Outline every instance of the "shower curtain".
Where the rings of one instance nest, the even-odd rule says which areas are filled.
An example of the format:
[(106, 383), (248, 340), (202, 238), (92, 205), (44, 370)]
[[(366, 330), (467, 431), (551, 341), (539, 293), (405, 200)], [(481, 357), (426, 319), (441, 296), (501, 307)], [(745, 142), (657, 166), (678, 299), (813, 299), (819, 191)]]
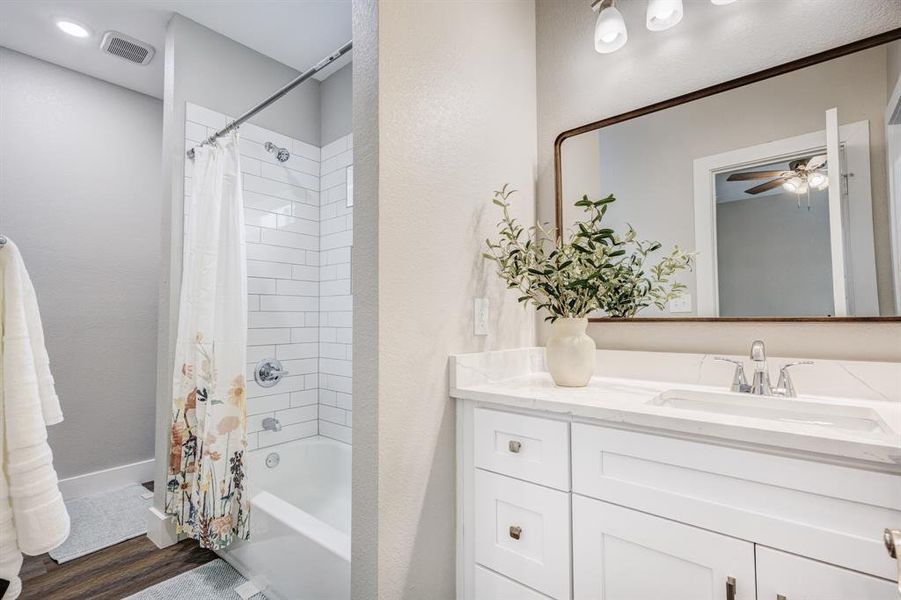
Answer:
[(183, 269), (173, 381), (173, 398), (166, 504), (166, 512), (174, 516), (179, 531), (197, 539), (202, 547), (221, 550), (237, 539), (248, 538), (249, 505), (245, 489), (244, 459), (246, 450), (245, 369), (246, 358), (247, 304), (244, 220), (237, 132), (233, 133), (215, 143), (195, 150), (192, 193), (189, 203), (184, 244)]

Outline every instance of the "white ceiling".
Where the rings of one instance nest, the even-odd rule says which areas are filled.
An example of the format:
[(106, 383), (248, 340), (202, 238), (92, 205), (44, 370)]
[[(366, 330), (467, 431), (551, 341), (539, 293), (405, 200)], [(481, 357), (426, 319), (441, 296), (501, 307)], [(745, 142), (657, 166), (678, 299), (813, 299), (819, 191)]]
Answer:
[[(299, 71), (305, 70), (351, 39), (351, 0), (5, 0), (0, 3), (0, 45), (158, 98), (163, 94), (163, 59), (166, 25), (173, 13), (177, 12), (203, 25)], [(111, 28), (153, 45), (157, 53), (146, 67), (130, 63), (98, 50), (102, 34)], [(94, 33), (89, 39), (78, 39), (64, 34), (55, 27), (55, 19), (67, 18), (88, 26)], [(318, 78), (324, 78), (351, 60), (349, 53), (339, 63), (320, 73)]]

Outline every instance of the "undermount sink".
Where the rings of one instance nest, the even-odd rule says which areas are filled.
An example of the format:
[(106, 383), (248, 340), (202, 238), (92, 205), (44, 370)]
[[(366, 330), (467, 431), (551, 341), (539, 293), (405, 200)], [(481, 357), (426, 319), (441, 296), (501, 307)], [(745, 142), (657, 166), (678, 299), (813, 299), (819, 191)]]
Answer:
[(681, 410), (747, 417), (784, 422), (818, 426), (850, 432), (881, 434), (889, 434), (893, 433), (876, 411), (866, 407), (825, 403), (794, 398), (774, 397), (732, 393), (722, 393), (675, 389), (663, 392), (651, 400), (649, 404), (674, 408)]

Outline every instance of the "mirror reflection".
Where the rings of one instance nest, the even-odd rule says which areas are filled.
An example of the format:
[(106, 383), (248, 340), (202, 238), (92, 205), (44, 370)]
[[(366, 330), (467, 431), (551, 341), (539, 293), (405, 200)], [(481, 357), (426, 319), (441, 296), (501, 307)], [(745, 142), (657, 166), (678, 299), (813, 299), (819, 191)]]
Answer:
[(901, 282), (898, 263), (901, 228), (901, 40), (886, 44), (564, 139), (561, 149), (562, 228), (567, 228), (582, 215), (574, 203), (585, 194), (595, 199), (612, 193), (618, 199), (606, 217), (611, 228), (635, 227), (640, 236), (697, 252), (696, 269), (679, 275), (689, 292), (663, 309), (649, 308), (638, 317), (770, 317), (897, 316)]

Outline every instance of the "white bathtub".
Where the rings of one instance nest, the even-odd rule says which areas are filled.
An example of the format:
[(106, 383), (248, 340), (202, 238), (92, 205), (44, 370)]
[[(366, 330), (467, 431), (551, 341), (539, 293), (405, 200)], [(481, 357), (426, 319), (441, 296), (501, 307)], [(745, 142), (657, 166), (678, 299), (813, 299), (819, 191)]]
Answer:
[[(249, 540), (234, 544), (219, 554), (261, 589), (270, 600), (350, 600), (351, 449), (349, 445), (322, 437), (313, 437), (251, 452), (248, 461), (247, 471), (251, 493), (251, 534)], [(276, 468), (266, 467), (266, 457), (273, 452), (279, 453), (280, 461)]]

